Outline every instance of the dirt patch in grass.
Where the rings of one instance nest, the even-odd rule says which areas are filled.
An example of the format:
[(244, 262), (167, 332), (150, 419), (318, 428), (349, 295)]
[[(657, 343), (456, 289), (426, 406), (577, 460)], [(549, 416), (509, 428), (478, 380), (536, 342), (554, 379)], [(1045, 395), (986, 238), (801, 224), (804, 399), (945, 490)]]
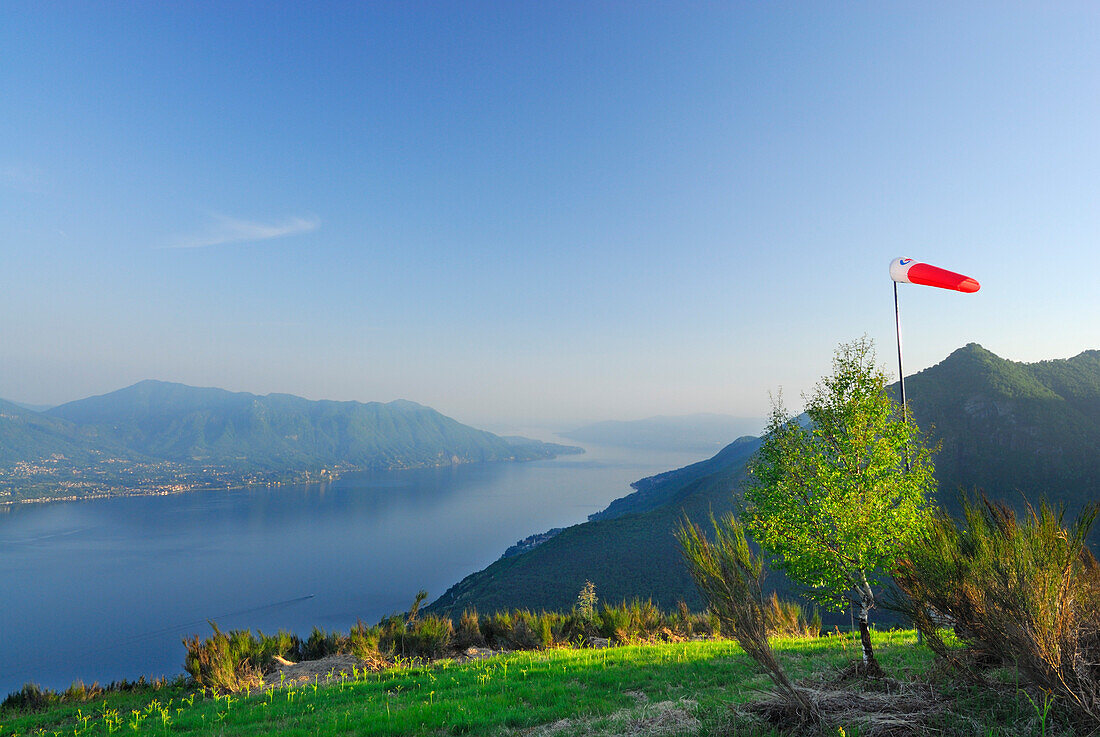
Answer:
[(659, 702), (642, 707), (640, 715), (628, 722), (626, 731), (615, 733), (640, 737), (653, 737), (682, 734), (689, 732), (694, 733), (701, 727), (701, 723), (694, 714), (696, 705), (694, 701), (683, 700)]
[(313, 660), (309, 660), (296, 663), (284, 660), (276, 664), (272, 670), (264, 674), (265, 685), (296, 685), (304, 683), (324, 683), (331, 680), (339, 680), (343, 677), (351, 677), (356, 669), (374, 671), (380, 670), (390, 664), (382, 660), (372, 661), (365, 661), (349, 654), (336, 654)]
[[(345, 676), (352, 676), (354, 669), (375, 672), (396, 665), (393, 661), (381, 657), (365, 660), (349, 654), (335, 654), (318, 659), (293, 662), (277, 657), (275, 665), (263, 674), (265, 685), (290, 685), (338, 680)], [(495, 657), (510, 651), (471, 647), (451, 658), (427, 659), (416, 658), (405, 663), (409, 665), (434, 665), (446, 660), (458, 664)]]
[(564, 737), (576, 735), (591, 735), (595, 737), (670, 737), (675, 735), (696, 734), (702, 725), (695, 715), (697, 704), (690, 700), (668, 701), (649, 703), (645, 695), (637, 692), (630, 693), (640, 705), (636, 708), (620, 710), (607, 717), (582, 719), (564, 719), (519, 732), (526, 737)]

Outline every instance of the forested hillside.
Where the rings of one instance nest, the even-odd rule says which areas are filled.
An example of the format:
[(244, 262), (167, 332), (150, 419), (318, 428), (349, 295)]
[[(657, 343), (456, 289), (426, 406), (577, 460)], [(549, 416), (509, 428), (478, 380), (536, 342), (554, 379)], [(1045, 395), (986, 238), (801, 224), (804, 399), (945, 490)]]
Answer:
[(516, 445), (491, 433), (468, 427), (430, 408), (405, 400), (384, 403), (313, 401), (286, 394), (259, 395), (146, 380), (123, 390), (62, 405), (46, 413), (83, 427), (99, 427), (125, 447), (147, 456), (175, 461), (196, 461), (265, 469), (341, 465), (365, 468), (396, 468), (450, 463), (529, 459), (552, 456), (557, 448), (534, 442)]
[[(906, 390), (917, 421), (940, 450), (937, 456), (938, 500), (953, 510), (960, 491), (978, 489), (1015, 505), (1040, 495), (1066, 503), (1072, 512), (1100, 495), (1100, 351), (1088, 351), (1073, 358), (1029, 364), (1008, 361), (973, 343), (954, 352), (941, 363), (907, 379)], [(685, 514), (703, 523), (709, 513), (720, 514), (735, 507), (745, 464), (759, 443), (755, 438), (740, 438), (708, 460), (633, 483), (636, 492), (614, 502), (588, 522), (567, 529), (531, 551), (499, 561), (456, 584), (431, 606), (456, 614), (469, 605), (484, 611), (505, 607), (568, 608), (586, 579), (593, 580), (604, 599), (651, 598), (667, 608), (682, 599), (692, 606), (702, 605), (681, 561), (673, 531)], [(777, 577), (773, 584), (789, 592), (789, 584)]]
[(1087, 351), (1072, 358), (1027, 364), (1005, 360), (976, 344), (970, 344), (952, 353), (946, 360), (905, 380), (907, 396), (918, 423), (941, 448), (936, 456), (937, 477), (943, 500), (948, 501), (961, 489), (980, 489), (1010, 500), (1021, 492), (1029, 498), (1042, 494), (1077, 504), (1100, 499), (1100, 351)]

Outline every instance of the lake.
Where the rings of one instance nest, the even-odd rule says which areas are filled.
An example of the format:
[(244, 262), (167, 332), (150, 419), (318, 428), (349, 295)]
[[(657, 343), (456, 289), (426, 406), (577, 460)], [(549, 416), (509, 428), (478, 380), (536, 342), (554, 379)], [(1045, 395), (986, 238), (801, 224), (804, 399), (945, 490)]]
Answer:
[(30, 680), (57, 690), (80, 678), (87, 683), (182, 673), (183, 635), (209, 633), (208, 619), (223, 628), (288, 629), (306, 637), (313, 626), (347, 631), (359, 617), (371, 625), (387, 614), (406, 610), (420, 588), (428, 590), (430, 602), (463, 577), (490, 564), (518, 539), (552, 528), (575, 524), (630, 491), (629, 482), (702, 459), (700, 455), (585, 446), (588, 453), (537, 462), (469, 465), (433, 469), (349, 474), (329, 484), (196, 492), (186, 494), (0, 507), (0, 698)]

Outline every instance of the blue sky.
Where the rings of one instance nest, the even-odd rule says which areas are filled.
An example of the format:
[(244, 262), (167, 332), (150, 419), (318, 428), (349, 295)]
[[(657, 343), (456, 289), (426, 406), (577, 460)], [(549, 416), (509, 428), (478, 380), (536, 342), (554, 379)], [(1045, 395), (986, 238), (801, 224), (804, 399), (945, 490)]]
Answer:
[(442, 4), (4, 3), (0, 20), (0, 397), (52, 404), (154, 378), (257, 392), (359, 400), (414, 399), (471, 423), (539, 424), (708, 411), (763, 416), (771, 390), (795, 397), (826, 371), (835, 344), (867, 333), (893, 371), (893, 309), (887, 262), (904, 254), (974, 276), (984, 287), (974, 296), (908, 286), (901, 291), (908, 373), (933, 364), (971, 340), (1015, 361), (1067, 357), (1100, 344), (1095, 266), (1100, 220), (1100, 10), (1092, 3), (1025, 4), (545, 3), (503, 2)]

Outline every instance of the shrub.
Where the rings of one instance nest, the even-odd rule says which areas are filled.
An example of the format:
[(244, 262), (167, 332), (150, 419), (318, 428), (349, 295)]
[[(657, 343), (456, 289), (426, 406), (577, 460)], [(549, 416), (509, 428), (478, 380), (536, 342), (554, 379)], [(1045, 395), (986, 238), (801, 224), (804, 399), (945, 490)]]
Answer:
[(720, 620), (717, 614), (708, 609), (703, 612), (691, 614), (691, 627), (694, 634), (706, 637), (717, 638), (722, 635), (722, 629)]
[(630, 620), (635, 637), (639, 639), (650, 640), (657, 638), (659, 634), (665, 628), (665, 617), (657, 606), (650, 600), (643, 601), (636, 599), (631, 602), (629, 608)]
[(44, 710), (60, 700), (57, 694), (49, 689), (44, 689), (36, 683), (27, 683), (18, 691), (10, 693), (0, 705), (0, 709), (7, 710), (17, 710), (31, 712)]
[(441, 655), (450, 647), (454, 634), (453, 625), (450, 619), (433, 615), (428, 615), (415, 621), (409, 628), (403, 641), (402, 654), (406, 656), (437, 657)]
[(457, 648), (465, 650), (470, 647), (483, 647), (486, 641), (481, 631), (480, 620), (476, 609), (467, 609), (462, 613), (454, 638), (454, 643)]
[(697, 626), (696, 622), (706, 621), (705, 615), (692, 615), (685, 607), (677, 614), (666, 614), (651, 600), (634, 599), (628, 603), (624, 601), (617, 605), (603, 605), (596, 620), (598, 634), (619, 643), (645, 642), (677, 640), (687, 637), (698, 628), (700, 633), (710, 631), (711, 627), (707, 624)]
[[(262, 674), (274, 666), (278, 657), (296, 661), (319, 659), (330, 655), (349, 652), (361, 660), (378, 665), (388, 656), (435, 658), (473, 646), (488, 646), (496, 649), (519, 650), (545, 649), (568, 643), (580, 646), (590, 636), (601, 632), (620, 643), (661, 640), (678, 640), (692, 632), (715, 636), (720, 630), (719, 618), (712, 612), (691, 613), (684, 604), (675, 615), (663, 612), (651, 601), (635, 600), (601, 608), (590, 620), (575, 607), (567, 613), (523, 610), (502, 611), (481, 618), (475, 609), (463, 612), (457, 630), (450, 618), (419, 612), (420, 593), (407, 614), (396, 614), (383, 618), (378, 625), (368, 626), (361, 620), (345, 635), (315, 627), (304, 643), (297, 635), (281, 630), (273, 635), (242, 630), (224, 633), (212, 622), (213, 635), (203, 641), (196, 635), (184, 640), (187, 650), (185, 669), (196, 684), (227, 693), (262, 684)], [(43, 697), (32, 690), (21, 696), (12, 694), (11, 703), (32, 702)], [(780, 610), (802, 622), (798, 608), (792, 616), (788, 607), (777, 603)]]
[(434, 615), (428, 615), (414, 620), (407, 620), (395, 615), (383, 620), (377, 631), (378, 643), (378, 650), (383, 653), (390, 653), (406, 657), (436, 657), (443, 654), (451, 645), (454, 635), (454, 629), (451, 619)]
[(557, 642), (575, 644), (582, 643), (589, 638), (598, 634), (597, 618), (589, 619), (585, 618), (574, 609), (563, 615), (561, 619), (560, 630), (556, 636)]
[(512, 650), (537, 650), (544, 645), (539, 634), (539, 624), (538, 617), (532, 614), (526, 609), (518, 609), (513, 618), (513, 623), (509, 645)]
[(326, 633), (323, 629), (315, 626), (312, 631), (302, 650), (302, 658), (306, 660), (314, 660), (338, 653), (346, 649), (346, 644), (337, 632)]
[(775, 591), (765, 600), (764, 604), (769, 636), (802, 637), (817, 637), (821, 630), (821, 619), (820, 614), (815, 607), (812, 617), (807, 618), (802, 606), (794, 602), (781, 601)]
[(681, 599), (677, 605), (677, 610), (673, 624), (673, 631), (686, 639), (690, 639), (694, 634), (694, 630), (692, 616), (686, 603)]
[(485, 618), (482, 624), (482, 631), (487, 644), (491, 647), (498, 649), (503, 649), (512, 647), (513, 623), (512, 613), (507, 612), (497, 612)]
[(262, 652), (260, 645), (248, 630), (223, 633), (214, 622), (210, 622), (214, 634), (204, 642), (196, 635), (182, 640), (187, 650), (184, 667), (196, 684), (223, 692), (234, 692), (262, 684), (261, 670), (257, 663)]
[(392, 615), (382, 619), (378, 625), (379, 651), (385, 654), (403, 654), (407, 626), (405, 618), (399, 615)]
[(623, 643), (629, 642), (631, 638), (630, 615), (624, 601), (617, 606), (609, 606), (605, 604), (600, 610), (598, 622), (598, 628), (600, 636)]
[(529, 611), (520, 610), (515, 613), (510, 645), (511, 649), (522, 650), (531, 650), (539, 648), (540, 642), (534, 626), (534, 617)]
[[(104, 689), (99, 686), (98, 683), (94, 683), (90, 686), (86, 685), (83, 681), (79, 680), (73, 682), (66, 690), (61, 693), (59, 698), (61, 702), (82, 702), (97, 698), (104, 693)], [(127, 681), (120, 684), (114, 684), (118, 690), (124, 690), (130, 685)], [(159, 678), (154, 685), (159, 685), (162, 681)], [(144, 686), (144, 675), (140, 679)]]
[(598, 600), (595, 588), (595, 584), (589, 580), (586, 580), (584, 585), (578, 594), (574, 609), (582, 620), (591, 622), (595, 619)]
[(417, 620), (419, 613), (420, 607), (427, 598), (429, 594), (424, 590), (419, 590), (407, 615), (407, 623), (411, 625), (413, 623)]
[(267, 669), (273, 665), (276, 657), (294, 661), (304, 659), (302, 644), (298, 636), (280, 629), (275, 635), (265, 635), (262, 631), (258, 631), (259, 651), (255, 665), (261, 669)]
[(909, 548), (895, 575), (896, 584), (904, 595), (896, 606), (911, 617), (936, 653), (968, 669), (969, 665), (953, 658), (937, 631), (944, 617), (953, 622), (958, 638), (966, 645), (973, 662), (990, 661), (1017, 665), (1030, 683), (1058, 698), (1082, 725), (1094, 730), (1100, 722), (1100, 566), (1084, 544), (1098, 509), (1090, 505), (1068, 528), (1064, 523), (1064, 511), (1042, 502), (1037, 510), (1028, 504), (1022, 521), (1006, 506), (983, 497), (963, 500), (963, 527), (943, 513)]
[(181, 689), (185, 684), (182, 676), (170, 682), (163, 677), (148, 681), (142, 676), (135, 681), (125, 680), (114, 681), (105, 686), (100, 686), (98, 682), (88, 685), (80, 680), (75, 681), (66, 689), (59, 693), (32, 683), (25, 684), (19, 691), (11, 692), (0, 705), (0, 711), (11, 710), (34, 711), (57, 704), (86, 702), (100, 698), (108, 693), (151, 690), (157, 691), (171, 685)]
[(348, 649), (357, 658), (361, 660), (377, 660), (380, 656), (379, 642), (380, 638), (380, 627), (367, 627), (362, 620), (358, 620), (356, 625), (350, 630), (347, 640)]
[(557, 612), (542, 611), (534, 619), (534, 629), (540, 648), (548, 648), (553, 647), (565, 640), (564, 634), (567, 620), (567, 616)]
[(720, 521), (711, 516), (715, 537), (713, 542), (706, 537), (698, 526), (685, 519), (677, 532), (683, 555), (691, 575), (710, 608), (718, 617), (723, 628), (731, 633), (742, 647), (769, 676), (790, 709), (799, 715), (800, 720), (821, 720), (818, 711), (803, 693), (796, 690), (775, 657), (768, 639), (768, 616), (762, 596), (761, 586), (765, 573), (762, 561), (753, 554), (741, 524), (731, 513)]

